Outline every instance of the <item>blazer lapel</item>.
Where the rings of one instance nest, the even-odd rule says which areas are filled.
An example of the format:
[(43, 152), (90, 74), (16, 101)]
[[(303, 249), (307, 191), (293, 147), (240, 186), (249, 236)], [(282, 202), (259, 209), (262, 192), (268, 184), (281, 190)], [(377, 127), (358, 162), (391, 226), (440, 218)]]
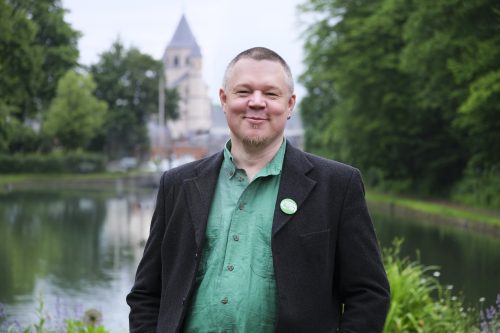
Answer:
[(273, 236), (282, 228), (283, 228), (293, 215), (289, 215), (283, 212), (280, 207), (281, 200), (288, 198), (295, 201), (299, 211), (303, 203), (309, 195), (317, 182), (306, 176), (306, 173), (314, 167), (305, 156), (305, 154), (287, 142), (287, 146), (286, 150), (278, 195), (274, 214), (273, 229)]
[(193, 224), (197, 246), (200, 249), (204, 239), (205, 235), (209, 212), (215, 189), (220, 168), (223, 158), (223, 152), (211, 156), (196, 167), (196, 177), (184, 180), (184, 183), (188, 205), (186, 209), (189, 209), (192, 224)]

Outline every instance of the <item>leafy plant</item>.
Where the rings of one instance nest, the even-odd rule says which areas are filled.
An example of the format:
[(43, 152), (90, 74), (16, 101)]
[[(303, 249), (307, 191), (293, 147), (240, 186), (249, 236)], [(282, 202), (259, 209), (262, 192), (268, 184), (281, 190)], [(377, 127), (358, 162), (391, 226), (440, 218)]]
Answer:
[[(17, 321), (13, 322), (7, 320), (7, 316), (4, 310), (5, 309), (4, 305), (0, 303), (0, 332), (7, 333), (56, 333), (56, 329), (45, 327), (50, 317), (46, 311), (43, 297), (39, 296), (38, 301), (38, 305), (35, 311), (38, 318), (38, 322), (23, 328), (21, 326)], [(111, 333), (103, 326), (99, 324), (102, 322), (102, 313), (95, 309), (88, 309), (83, 315), (82, 320), (68, 319), (65, 322), (64, 332), (69, 333)], [(60, 327), (57, 330), (57, 332), (64, 328)]]
[(445, 332), (466, 333), (479, 332), (477, 311), (473, 308), (466, 308), (462, 298), (452, 295), (452, 286), (443, 287), (438, 280), (439, 274), (436, 266), (423, 266), (418, 261), (411, 261), (407, 258), (400, 258), (400, 251), (402, 240), (396, 239), (393, 243), (393, 248), (384, 249), (384, 262), (391, 289), (391, 304), (383, 332), (388, 333), (398, 332), (402, 333)]
[(96, 326), (90, 324), (86, 324), (83, 322), (79, 320), (68, 320), (66, 321), (67, 327), (67, 333), (109, 333), (109, 331), (105, 329), (102, 325)]

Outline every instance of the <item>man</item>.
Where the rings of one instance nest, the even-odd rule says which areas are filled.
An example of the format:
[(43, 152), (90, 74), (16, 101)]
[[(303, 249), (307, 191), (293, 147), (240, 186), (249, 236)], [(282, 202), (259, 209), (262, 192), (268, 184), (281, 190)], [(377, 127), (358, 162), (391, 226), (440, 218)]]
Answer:
[(230, 139), (222, 153), (167, 171), (162, 177), (149, 237), (133, 288), (126, 300), (130, 306), (130, 332), (352, 332), (381, 332), (389, 303), (389, 288), (372, 223), (367, 211), (360, 171), (349, 166), (305, 153), (295, 148), (284, 139), (284, 129), (296, 102), (291, 72), (285, 61), (277, 53), (265, 48), (252, 48), (241, 53), (228, 64), (219, 96), (230, 130)]

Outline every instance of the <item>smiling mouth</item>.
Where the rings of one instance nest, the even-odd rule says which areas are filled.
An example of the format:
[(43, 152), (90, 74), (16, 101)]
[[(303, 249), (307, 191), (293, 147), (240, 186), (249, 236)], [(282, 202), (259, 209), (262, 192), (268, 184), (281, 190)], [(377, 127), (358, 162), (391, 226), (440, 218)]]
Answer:
[(269, 119), (264, 118), (254, 117), (243, 117), (252, 124), (260, 124), (268, 120)]

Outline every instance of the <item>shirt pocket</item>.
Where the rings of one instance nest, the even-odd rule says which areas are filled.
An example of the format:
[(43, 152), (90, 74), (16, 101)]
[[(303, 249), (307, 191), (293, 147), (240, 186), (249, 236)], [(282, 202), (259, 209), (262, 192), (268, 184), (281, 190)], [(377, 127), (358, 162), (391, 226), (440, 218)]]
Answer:
[(272, 220), (267, 222), (261, 214), (256, 214), (254, 222), (254, 228), (252, 228), (251, 249), (251, 262), (250, 266), (253, 273), (263, 278), (269, 279), (274, 278), (274, 273), (273, 260), (271, 246)]

